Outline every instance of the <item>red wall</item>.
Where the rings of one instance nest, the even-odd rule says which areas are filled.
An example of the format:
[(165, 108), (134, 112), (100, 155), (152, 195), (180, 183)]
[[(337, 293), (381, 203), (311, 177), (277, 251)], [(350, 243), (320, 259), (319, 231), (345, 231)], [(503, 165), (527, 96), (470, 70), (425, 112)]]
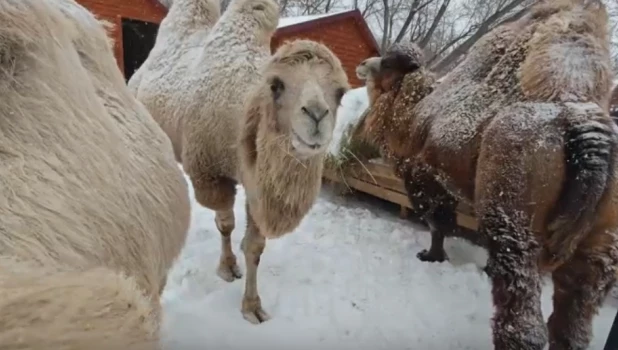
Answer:
[[(273, 51), (285, 41), (297, 38), (309, 39), (321, 42), (331, 49), (341, 61), (345, 69), (352, 87), (362, 86), (362, 82), (356, 78), (355, 69), (358, 64), (366, 58), (378, 55), (376, 50), (363, 34), (363, 24), (359, 23), (357, 17), (348, 15), (339, 19), (319, 20), (315, 24), (310, 22), (282, 28), (275, 33), (271, 45)], [(100, 18), (107, 20), (115, 24), (114, 28), (110, 34), (115, 43), (115, 53), (120, 69), (124, 72), (121, 17), (159, 23), (166, 14), (166, 9), (155, 0), (76, 0)]]
[(367, 40), (363, 35), (355, 18), (349, 17), (343, 19), (324, 24), (305, 26), (305, 29), (288, 33), (283, 29), (276, 33), (271, 43), (271, 47), (273, 51), (285, 41), (300, 38), (313, 40), (325, 44), (340, 59), (348, 77), (350, 83), (352, 87), (358, 87), (364, 84), (356, 78), (355, 70), (356, 66), (363, 60), (369, 57), (380, 55)]
[(167, 11), (157, 0), (75, 0), (88, 9), (99, 18), (106, 20), (115, 24), (110, 35), (114, 40), (115, 45), (114, 47), (116, 59), (121, 70), (124, 71), (121, 16), (122, 17), (157, 23), (160, 23)]

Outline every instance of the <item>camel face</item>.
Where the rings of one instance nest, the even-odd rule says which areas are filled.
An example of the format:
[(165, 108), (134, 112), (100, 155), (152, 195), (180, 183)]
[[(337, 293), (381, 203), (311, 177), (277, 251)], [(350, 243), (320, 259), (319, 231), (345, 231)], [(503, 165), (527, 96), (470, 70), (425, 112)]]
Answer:
[(355, 72), (358, 79), (365, 81), (369, 78), (378, 74), (381, 60), (381, 57), (372, 57), (362, 61), (356, 68)]
[(407, 44), (393, 44), (379, 61), (379, 66), (374, 75), (379, 78), (382, 90), (386, 91), (390, 91), (396, 82), (401, 80), (406, 74), (411, 73), (419, 69), (423, 63), (423, 56), (421, 50), (414, 44), (411, 43)]
[(402, 45), (404, 44), (391, 47), (382, 58), (379, 63), (379, 71), (397, 71), (404, 75), (412, 72), (418, 69), (422, 65), (420, 53), (413, 44), (407, 45)]
[(277, 123), (282, 133), (288, 137), (294, 156), (300, 159), (307, 159), (322, 153), (326, 150), (333, 136), (333, 132), (336, 120), (336, 111), (342, 97), (345, 92), (346, 88), (333, 85), (328, 79), (330, 67), (319, 65), (313, 65), (304, 67), (290, 67), (288, 72), (293, 74), (279, 74), (270, 78), (270, 83), (277, 115)]

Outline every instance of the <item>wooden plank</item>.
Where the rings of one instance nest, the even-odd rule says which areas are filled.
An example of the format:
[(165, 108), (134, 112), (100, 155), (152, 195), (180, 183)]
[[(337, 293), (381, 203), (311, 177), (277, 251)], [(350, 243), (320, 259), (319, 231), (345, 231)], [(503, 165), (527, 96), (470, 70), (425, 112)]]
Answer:
[(394, 179), (377, 176), (372, 173), (370, 176), (367, 172), (361, 172), (359, 173), (354, 173), (352, 176), (360, 180), (397, 192), (404, 194), (406, 194), (405, 187), (401, 179)]
[(457, 207), (457, 211), (464, 213), (470, 216), (474, 216), (474, 212), (475, 214), (474, 208), (467, 204), (463, 202), (459, 202)]
[[(398, 187), (397, 183), (390, 182), (387, 188), (384, 184), (386, 179), (391, 179), (393, 176), (380, 177), (373, 174), (375, 181), (367, 174), (367, 170), (363, 170), (362, 175), (355, 174), (350, 171), (346, 170), (343, 176), (334, 170), (326, 168), (324, 171), (324, 177), (331, 181), (345, 184), (356, 190), (367, 193), (374, 196), (402, 206), (401, 214), (405, 213), (404, 208), (412, 208), (411, 204), (403, 186), (403, 181), (400, 181)], [(456, 219), (458, 225), (473, 230), (478, 230), (478, 223), (474, 215), (474, 211), (472, 207), (460, 201), (457, 208), (457, 214)], [(384, 175), (388, 165), (384, 164), (380, 164), (372, 168), (380, 172), (380, 175)]]
[(408, 199), (407, 195), (402, 194), (398, 192), (393, 191), (359, 180), (352, 177), (346, 177), (345, 180), (348, 184), (351, 187), (358, 190), (397, 204), (411, 208), (411, 205)]
[(478, 223), (475, 217), (457, 211), (457, 215), (456, 220), (458, 225), (472, 230), (478, 230)]
[[(366, 163), (362, 164), (354, 163), (353, 164), (347, 165), (343, 171), (346, 176), (350, 176), (365, 182), (371, 183), (377, 186), (386, 188), (390, 190), (404, 194), (406, 194), (405, 186), (403, 180), (395, 175), (393, 171), (392, 165), (384, 163)], [(341, 171), (337, 172), (341, 177)]]

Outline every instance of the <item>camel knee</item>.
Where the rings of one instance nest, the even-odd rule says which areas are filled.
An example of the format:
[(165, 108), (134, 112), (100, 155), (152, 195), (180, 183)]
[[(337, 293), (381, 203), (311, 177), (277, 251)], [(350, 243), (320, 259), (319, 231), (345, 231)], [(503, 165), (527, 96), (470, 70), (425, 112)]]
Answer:
[(215, 217), (215, 222), (218, 229), (223, 236), (230, 236), (235, 227), (235, 215), (233, 210), (227, 210), (223, 211), (217, 211)]
[(214, 211), (225, 211), (232, 210), (235, 201), (236, 189), (236, 182), (231, 179), (223, 177), (216, 178), (213, 178), (194, 180), (192, 178), (196, 199), (199, 204)]
[(251, 217), (247, 209), (247, 227), (245, 235), (242, 240), (241, 245), (241, 249), (244, 253), (247, 258), (252, 257), (255, 259), (254, 263), (258, 266), (260, 257), (265, 249), (266, 241), (265, 237), (260, 234), (259, 229)]
[(529, 229), (529, 221), (523, 214), (515, 210), (507, 212), (501, 209), (491, 209), (481, 215), (480, 228), (480, 234), (487, 235), (489, 257), (486, 271), (492, 281), (492, 293), (495, 311), (493, 322), (493, 335), (495, 349), (521, 349), (542, 350), (547, 342), (547, 331), (543, 318), (540, 297), (541, 292), (540, 277), (537, 262), (540, 246), (533, 234)]
[(243, 239), (241, 243), (241, 249), (246, 256), (252, 256), (257, 258), (256, 265), (259, 264), (259, 260), (265, 248), (266, 242), (265, 238), (260, 235), (246, 235)]

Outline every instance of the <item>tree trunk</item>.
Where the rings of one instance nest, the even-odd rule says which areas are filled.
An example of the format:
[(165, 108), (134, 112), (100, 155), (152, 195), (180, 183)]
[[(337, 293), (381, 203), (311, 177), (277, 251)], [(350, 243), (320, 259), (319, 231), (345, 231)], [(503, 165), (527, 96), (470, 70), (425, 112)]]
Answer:
[(381, 52), (385, 52), (389, 36), (390, 22), (390, 8), (388, 2), (388, 0), (383, 0), (384, 8), (383, 21), (384, 21), (383, 25), (384, 31), (382, 39), (381, 48)]
[(463, 55), (483, 36), (491, 30), (492, 25), (505, 15), (514, 9), (525, 0), (514, 0), (503, 8), (492, 15), (485, 20), (474, 34), (436, 64), (433, 69), (436, 73), (441, 74), (449, 70), (454, 63)]
[[(394, 41), (396, 43), (400, 42), (403, 38), (408, 30), (409, 27), (412, 21), (412, 20), (418, 11), (419, 10), (417, 7), (420, 1), (421, 0), (414, 0), (414, 1), (411, 6), (410, 10), (402, 27)], [(433, 0), (429, 0), (425, 5), (425, 6), (430, 3), (434, 1)]]
[(435, 18), (434, 19), (430, 28), (418, 45), (422, 48), (424, 48), (428, 45), (440, 22), (444, 16), (449, 5), (451, 0), (444, 0)]

